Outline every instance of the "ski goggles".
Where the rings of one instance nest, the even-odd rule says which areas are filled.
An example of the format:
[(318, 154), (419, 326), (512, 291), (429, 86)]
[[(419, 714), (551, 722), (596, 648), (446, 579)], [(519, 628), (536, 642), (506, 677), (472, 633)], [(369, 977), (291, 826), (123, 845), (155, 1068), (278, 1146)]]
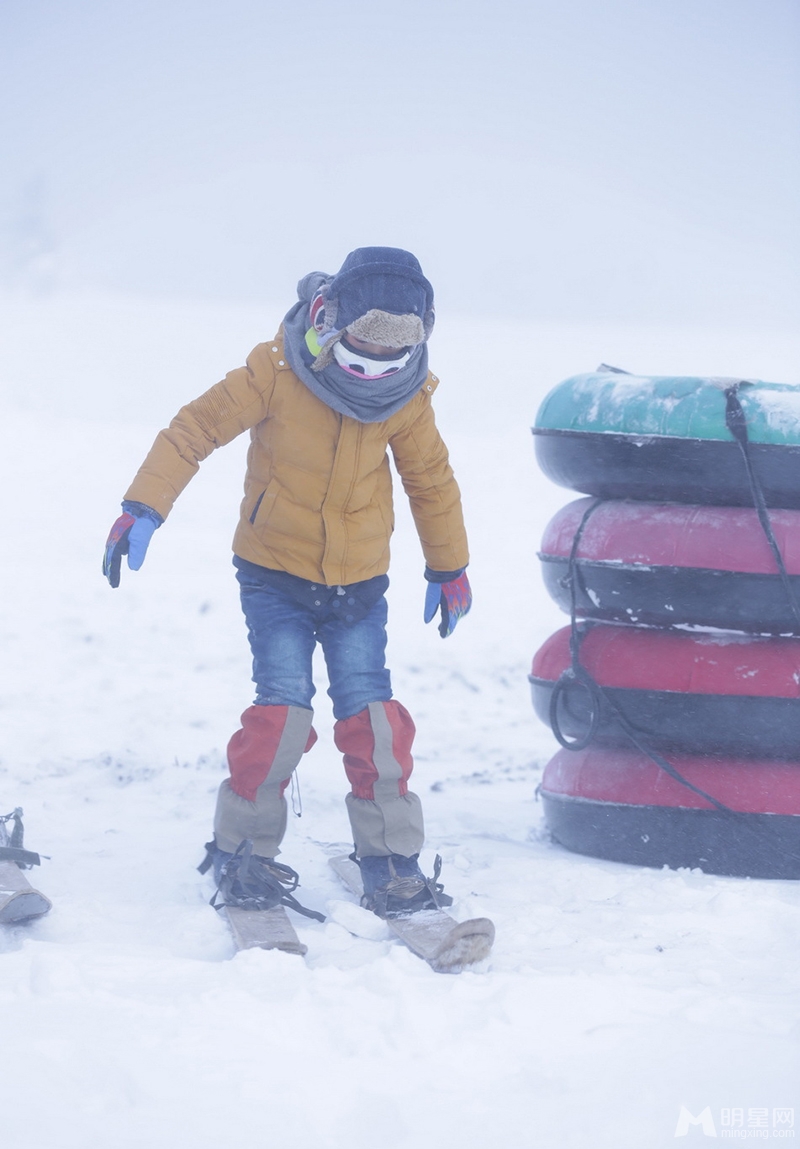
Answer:
[(402, 369), (410, 359), (411, 349), (400, 349), (384, 356), (367, 356), (352, 349), (342, 340), (338, 340), (334, 346), (333, 353), (337, 363), (342, 369), (351, 374), (361, 378), (379, 379), (395, 373)]

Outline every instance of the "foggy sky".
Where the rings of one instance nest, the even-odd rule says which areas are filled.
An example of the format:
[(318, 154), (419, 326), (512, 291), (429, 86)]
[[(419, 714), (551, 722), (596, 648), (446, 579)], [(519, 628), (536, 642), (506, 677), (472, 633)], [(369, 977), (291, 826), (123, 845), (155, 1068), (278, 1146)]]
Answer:
[(789, 326), (800, 311), (800, 7), (795, 0), (409, 0), (277, 1), (271, 0), (2, 0), (0, 15), (0, 284), (18, 291), (94, 291), (240, 301), (291, 299), (297, 278), (312, 268), (334, 271), (350, 248), (364, 244), (394, 244), (415, 250), (437, 289), (437, 304), (462, 312), (542, 318)]

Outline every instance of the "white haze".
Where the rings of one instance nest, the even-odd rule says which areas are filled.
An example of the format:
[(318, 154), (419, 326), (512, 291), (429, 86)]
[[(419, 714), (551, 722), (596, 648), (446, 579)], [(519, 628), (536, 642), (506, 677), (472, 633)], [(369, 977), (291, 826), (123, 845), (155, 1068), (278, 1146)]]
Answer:
[(417, 251), (437, 289), (440, 311), (539, 319), (778, 326), (793, 322), (799, 310), (800, 10), (794, 0), (442, 0), (277, 2), (271, 0), (5, 0), (0, 13), (0, 267), (5, 285), (49, 292), (88, 289), (242, 302), (288, 298), (299, 275), (314, 267), (334, 270), (350, 248), (370, 242), (402, 245)]
[[(3, 0), (0, 4), (0, 391), (3, 560), (0, 564), (0, 813), (24, 805), (29, 846), (50, 857), (30, 876), (55, 902), (47, 918), (0, 933), (0, 1129), (13, 1149), (209, 1149), (287, 1145), (297, 1149), (668, 1149), (681, 1109), (729, 1116), (800, 1107), (798, 1072), (798, 884), (641, 869), (572, 855), (548, 840), (535, 788), (556, 741), (531, 712), (527, 675), (535, 648), (567, 620), (546, 597), (535, 549), (548, 518), (571, 497), (535, 471), (529, 426), (549, 386), (602, 360), (645, 373), (735, 375), (798, 382), (799, 9), (795, 0), (400, 0), (281, 0)], [(432, 364), (442, 379), (435, 405), (464, 494), (476, 605), (446, 644), (421, 623), (422, 556), (401, 494), (393, 553), (389, 650), (395, 688), (418, 722), (415, 785), (426, 801), (429, 867), (438, 849), (458, 916), (491, 915), (499, 932), (491, 961), (456, 978), (438, 976), (348, 905), (325, 860), (349, 835), (323, 673), (315, 701), (320, 742), (302, 764), (303, 819), (292, 818), (282, 859), (301, 870), (303, 900), (328, 914), (325, 924), (296, 919), (308, 958), (256, 951), (236, 956), (223, 922), (207, 905), (211, 884), (195, 873), (225, 762), (225, 742), (251, 699), (249, 656), (228, 553), (242, 487), (243, 439), (208, 460), (154, 540), (144, 568), (112, 592), (100, 577), (100, 550), (122, 494), (158, 427), (274, 331), (302, 272), (335, 268), (350, 248), (376, 242), (414, 249), (438, 290)]]

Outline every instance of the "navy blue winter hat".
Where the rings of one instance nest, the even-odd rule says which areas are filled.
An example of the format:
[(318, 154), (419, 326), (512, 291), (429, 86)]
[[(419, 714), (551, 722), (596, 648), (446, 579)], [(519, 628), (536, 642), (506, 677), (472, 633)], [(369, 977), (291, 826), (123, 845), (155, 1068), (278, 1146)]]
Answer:
[(396, 315), (416, 315), (424, 324), (433, 307), (433, 288), (422, 272), (421, 266), (415, 256), (405, 250), (391, 247), (367, 247), (357, 249), (350, 253), (326, 290), (327, 298), (337, 300), (335, 327), (343, 330), (372, 309)]

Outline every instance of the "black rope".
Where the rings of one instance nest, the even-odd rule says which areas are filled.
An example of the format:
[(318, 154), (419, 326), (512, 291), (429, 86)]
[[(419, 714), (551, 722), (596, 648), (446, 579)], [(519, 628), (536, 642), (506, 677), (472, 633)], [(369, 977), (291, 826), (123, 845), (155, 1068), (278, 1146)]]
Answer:
[[(580, 660), (580, 645), (592, 626), (581, 628), (577, 620), (577, 580), (579, 572), (577, 561), (579, 546), (588, 520), (603, 500), (598, 499), (585, 511), (574, 537), (568, 562), (567, 582), (570, 590), (570, 647), (571, 665), (562, 674), (554, 685), (551, 696), (549, 717), (552, 731), (560, 745), (568, 750), (577, 752), (584, 749), (594, 741), (603, 715), (604, 706), (616, 720), (626, 736), (638, 750), (685, 788), (701, 797), (719, 811), (734, 815), (738, 813), (687, 779), (664, 757), (647, 746), (634, 727)], [(558, 716), (559, 701), (569, 688), (579, 684), (589, 695), (590, 713), (589, 727), (586, 736), (569, 741), (563, 733)]]
[[(664, 756), (648, 747), (635, 727), (608, 694), (606, 690), (579, 661), (564, 672), (554, 686), (550, 702), (550, 717), (552, 730), (556, 738), (565, 749), (572, 751), (583, 750), (594, 740), (604, 712), (616, 721), (620, 728), (632, 744), (678, 783), (702, 798), (719, 811), (731, 814), (739, 813), (685, 778)], [(579, 739), (569, 740), (563, 734), (557, 712), (560, 695), (577, 683), (586, 691), (589, 697), (590, 717), (588, 733)], [(577, 631), (581, 639), (589, 633), (590, 627)]]
[(761, 484), (754, 470), (750, 449), (746, 415), (737, 392), (744, 381), (733, 384), (725, 390), (726, 406), (725, 418), (727, 427), (741, 449), (755, 508), (762, 528), (772, 552), (793, 614), (797, 623), (800, 624), (800, 611), (784, 560), (774, 534)]
[[(596, 499), (584, 512), (573, 539), (568, 562), (567, 584), (570, 592), (570, 602), (571, 606), (570, 617), (571, 623), (570, 650), (573, 669), (580, 667), (579, 654), (581, 638), (579, 634), (576, 620), (577, 610), (577, 585), (579, 573), (577, 562), (577, 556), (584, 532), (589, 520), (594, 513), (604, 500)], [(584, 583), (583, 590), (587, 591)]]
[[(577, 562), (578, 551), (586, 525), (594, 512), (602, 503), (603, 499), (596, 499), (585, 511), (573, 537), (568, 563), (567, 574), (561, 585), (567, 585), (570, 595), (570, 650), (571, 664), (569, 669), (564, 671), (554, 686), (550, 698), (549, 716), (552, 732), (561, 746), (568, 750), (577, 751), (583, 750), (594, 740), (600, 719), (600, 711), (597, 705), (595, 691), (596, 683), (581, 664), (579, 655), (582, 636), (577, 623), (577, 584), (579, 573)], [(561, 729), (558, 713), (559, 702), (569, 688), (579, 685), (588, 691), (590, 702), (590, 720), (588, 732), (583, 738), (567, 739)]]

